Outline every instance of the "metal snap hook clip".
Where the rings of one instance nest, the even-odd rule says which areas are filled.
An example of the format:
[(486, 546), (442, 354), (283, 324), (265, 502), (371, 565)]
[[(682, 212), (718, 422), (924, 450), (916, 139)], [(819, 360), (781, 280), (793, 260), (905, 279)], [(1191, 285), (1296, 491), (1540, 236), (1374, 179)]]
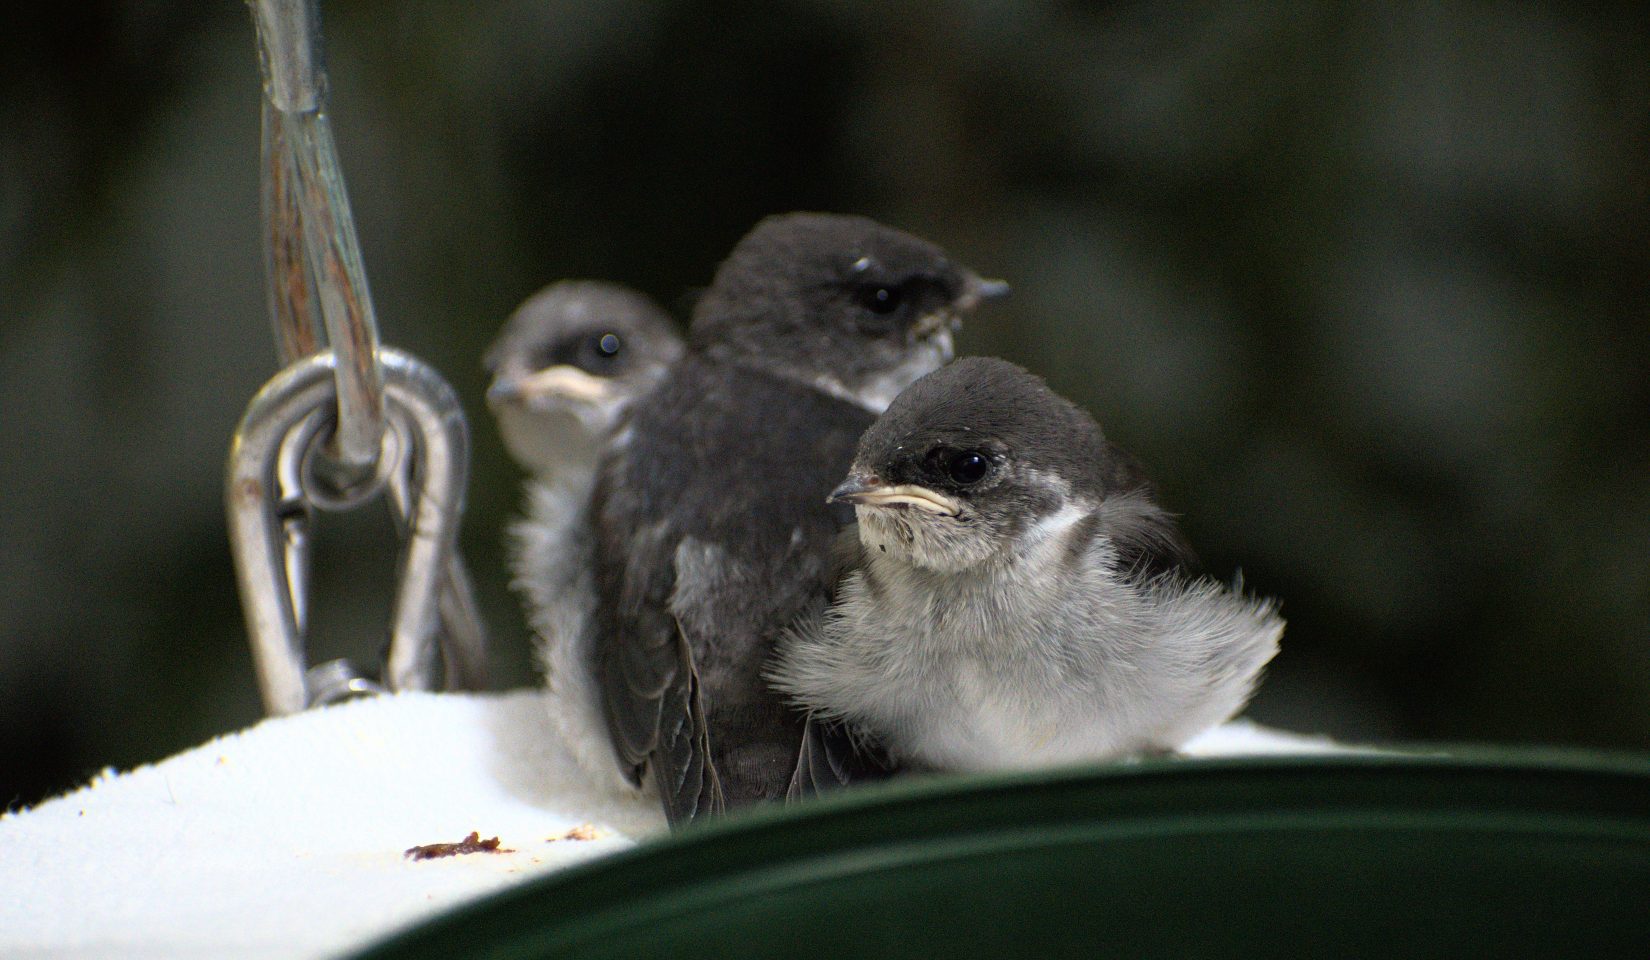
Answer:
[(467, 478), (468, 430), (456, 396), (434, 370), (407, 354), (386, 347), (381, 351), (386, 409), (385, 430), (372, 479), (342, 491), (303, 465), (327, 439), (328, 423), (336, 414), (334, 355), (320, 353), (289, 366), (264, 386), (248, 407), (232, 443), (226, 492), (231, 543), (263, 701), (271, 714), (296, 712), (341, 689), (349, 695), (370, 690), (341, 666), (310, 676), (305, 639), (311, 507), (349, 509), (384, 493), (403, 543), (382, 686), (390, 690), (434, 689), (439, 652), (447, 689), (473, 688), (485, 682), (485, 652), (470, 586), (457, 553), (456, 538)]

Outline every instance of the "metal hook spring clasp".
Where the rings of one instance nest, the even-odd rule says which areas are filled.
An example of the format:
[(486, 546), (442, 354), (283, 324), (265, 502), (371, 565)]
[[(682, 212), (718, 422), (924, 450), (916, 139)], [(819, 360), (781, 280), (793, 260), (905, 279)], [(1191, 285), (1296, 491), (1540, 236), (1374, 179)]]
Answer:
[(344, 695), (373, 688), (333, 663), (309, 670), (305, 644), (308, 564), (307, 529), (311, 504), (342, 510), (381, 492), (387, 493), (403, 544), (383, 685), (392, 690), (433, 689), (439, 647), (449, 690), (484, 686), (485, 658), (482, 629), (455, 542), (467, 478), (468, 429), (456, 395), (433, 369), (399, 350), (380, 349), (384, 378), (385, 432), (374, 475), (350, 488), (337, 490), (309, 466), (337, 417), (335, 358), (329, 351), (298, 361), (276, 375), (255, 396), (238, 427), (230, 452), (226, 496), (231, 543), (262, 695), (269, 714), (293, 713), (335, 694)]

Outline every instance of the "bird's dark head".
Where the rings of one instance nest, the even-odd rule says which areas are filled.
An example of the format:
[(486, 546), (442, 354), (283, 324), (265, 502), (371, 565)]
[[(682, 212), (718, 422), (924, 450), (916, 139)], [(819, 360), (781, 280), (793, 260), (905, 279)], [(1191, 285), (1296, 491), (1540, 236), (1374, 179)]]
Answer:
[(901, 394), (861, 439), (849, 478), (831, 494), (834, 501), (855, 503), (861, 539), (867, 548), (936, 572), (954, 572), (1030, 546), (1111, 503), (1117, 520), (1127, 521), (1136, 508), (1153, 522), (1162, 517), (1131, 459), (1108, 443), (1092, 417), (1049, 389), (1041, 379), (1006, 361), (979, 357), (961, 359), (925, 377)]
[(522, 303), (483, 359), (493, 377), (487, 398), (514, 458), (534, 472), (553, 470), (560, 464), (589, 458), (628, 403), (650, 389), (685, 349), (670, 317), (647, 297), (626, 287), (594, 281), (563, 281), (546, 287)]
[(700, 348), (771, 369), (880, 411), (909, 383), (951, 359), (954, 331), (982, 300), (1007, 293), (1006, 283), (985, 280), (952, 261), (934, 244), (860, 216), (794, 213), (768, 217), (750, 231), (722, 264), (694, 315), (691, 339)]

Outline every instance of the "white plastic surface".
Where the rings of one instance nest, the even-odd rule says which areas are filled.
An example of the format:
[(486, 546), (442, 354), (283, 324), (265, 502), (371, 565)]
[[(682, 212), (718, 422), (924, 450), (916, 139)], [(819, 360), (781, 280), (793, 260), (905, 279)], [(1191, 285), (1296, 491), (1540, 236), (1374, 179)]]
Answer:
[[(80, 790), (0, 820), (0, 957), (239, 958), (319, 958), (357, 949), (392, 931), (522, 879), (627, 846), (665, 826), (651, 795), (605, 791), (587, 782), (564, 747), (554, 737), (540, 690), (497, 694), (405, 694), (366, 699), (274, 719), (125, 774), (107, 773)], [(1240, 719), (1196, 738), (1185, 751), (1198, 756), (1331, 752), (1344, 750), (1326, 739), (1272, 731)], [(458, 842), (472, 831), (512, 851), (413, 862), (403, 852), (416, 845)], [(593, 826), (598, 839), (568, 839), (570, 829)]]
[[(635, 838), (664, 827), (655, 798), (594, 793), (585, 786), (566, 751), (548, 736), (549, 722), (538, 690), (493, 695), (413, 694), (370, 698), (270, 720), (129, 773), (102, 776), (86, 787), (0, 821), (0, 956), (301, 958), (334, 955), (461, 902), (550, 869), (633, 844)], [(413, 845), (460, 841), (473, 830), (514, 853), (482, 853), (414, 862), (403, 855)], [(599, 840), (554, 839), (587, 822), (598, 828)]]

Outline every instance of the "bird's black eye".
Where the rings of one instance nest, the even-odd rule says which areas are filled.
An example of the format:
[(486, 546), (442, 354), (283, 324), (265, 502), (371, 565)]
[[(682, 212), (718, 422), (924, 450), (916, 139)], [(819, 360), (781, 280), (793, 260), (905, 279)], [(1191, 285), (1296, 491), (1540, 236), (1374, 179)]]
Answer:
[(985, 478), (991, 469), (991, 460), (985, 455), (975, 450), (964, 450), (951, 453), (945, 461), (946, 474), (952, 481), (960, 485), (970, 485), (978, 482)]
[(590, 373), (609, 371), (619, 359), (623, 349), (623, 341), (616, 333), (604, 332), (585, 336), (578, 342), (576, 357), (570, 358), (572, 364)]
[(890, 314), (899, 309), (903, 300), (903, 294), (900, 288), (887, 285), (867, 285), (859, 289), (858, 296), (861, 305), (871, 312), (880, 315)]

